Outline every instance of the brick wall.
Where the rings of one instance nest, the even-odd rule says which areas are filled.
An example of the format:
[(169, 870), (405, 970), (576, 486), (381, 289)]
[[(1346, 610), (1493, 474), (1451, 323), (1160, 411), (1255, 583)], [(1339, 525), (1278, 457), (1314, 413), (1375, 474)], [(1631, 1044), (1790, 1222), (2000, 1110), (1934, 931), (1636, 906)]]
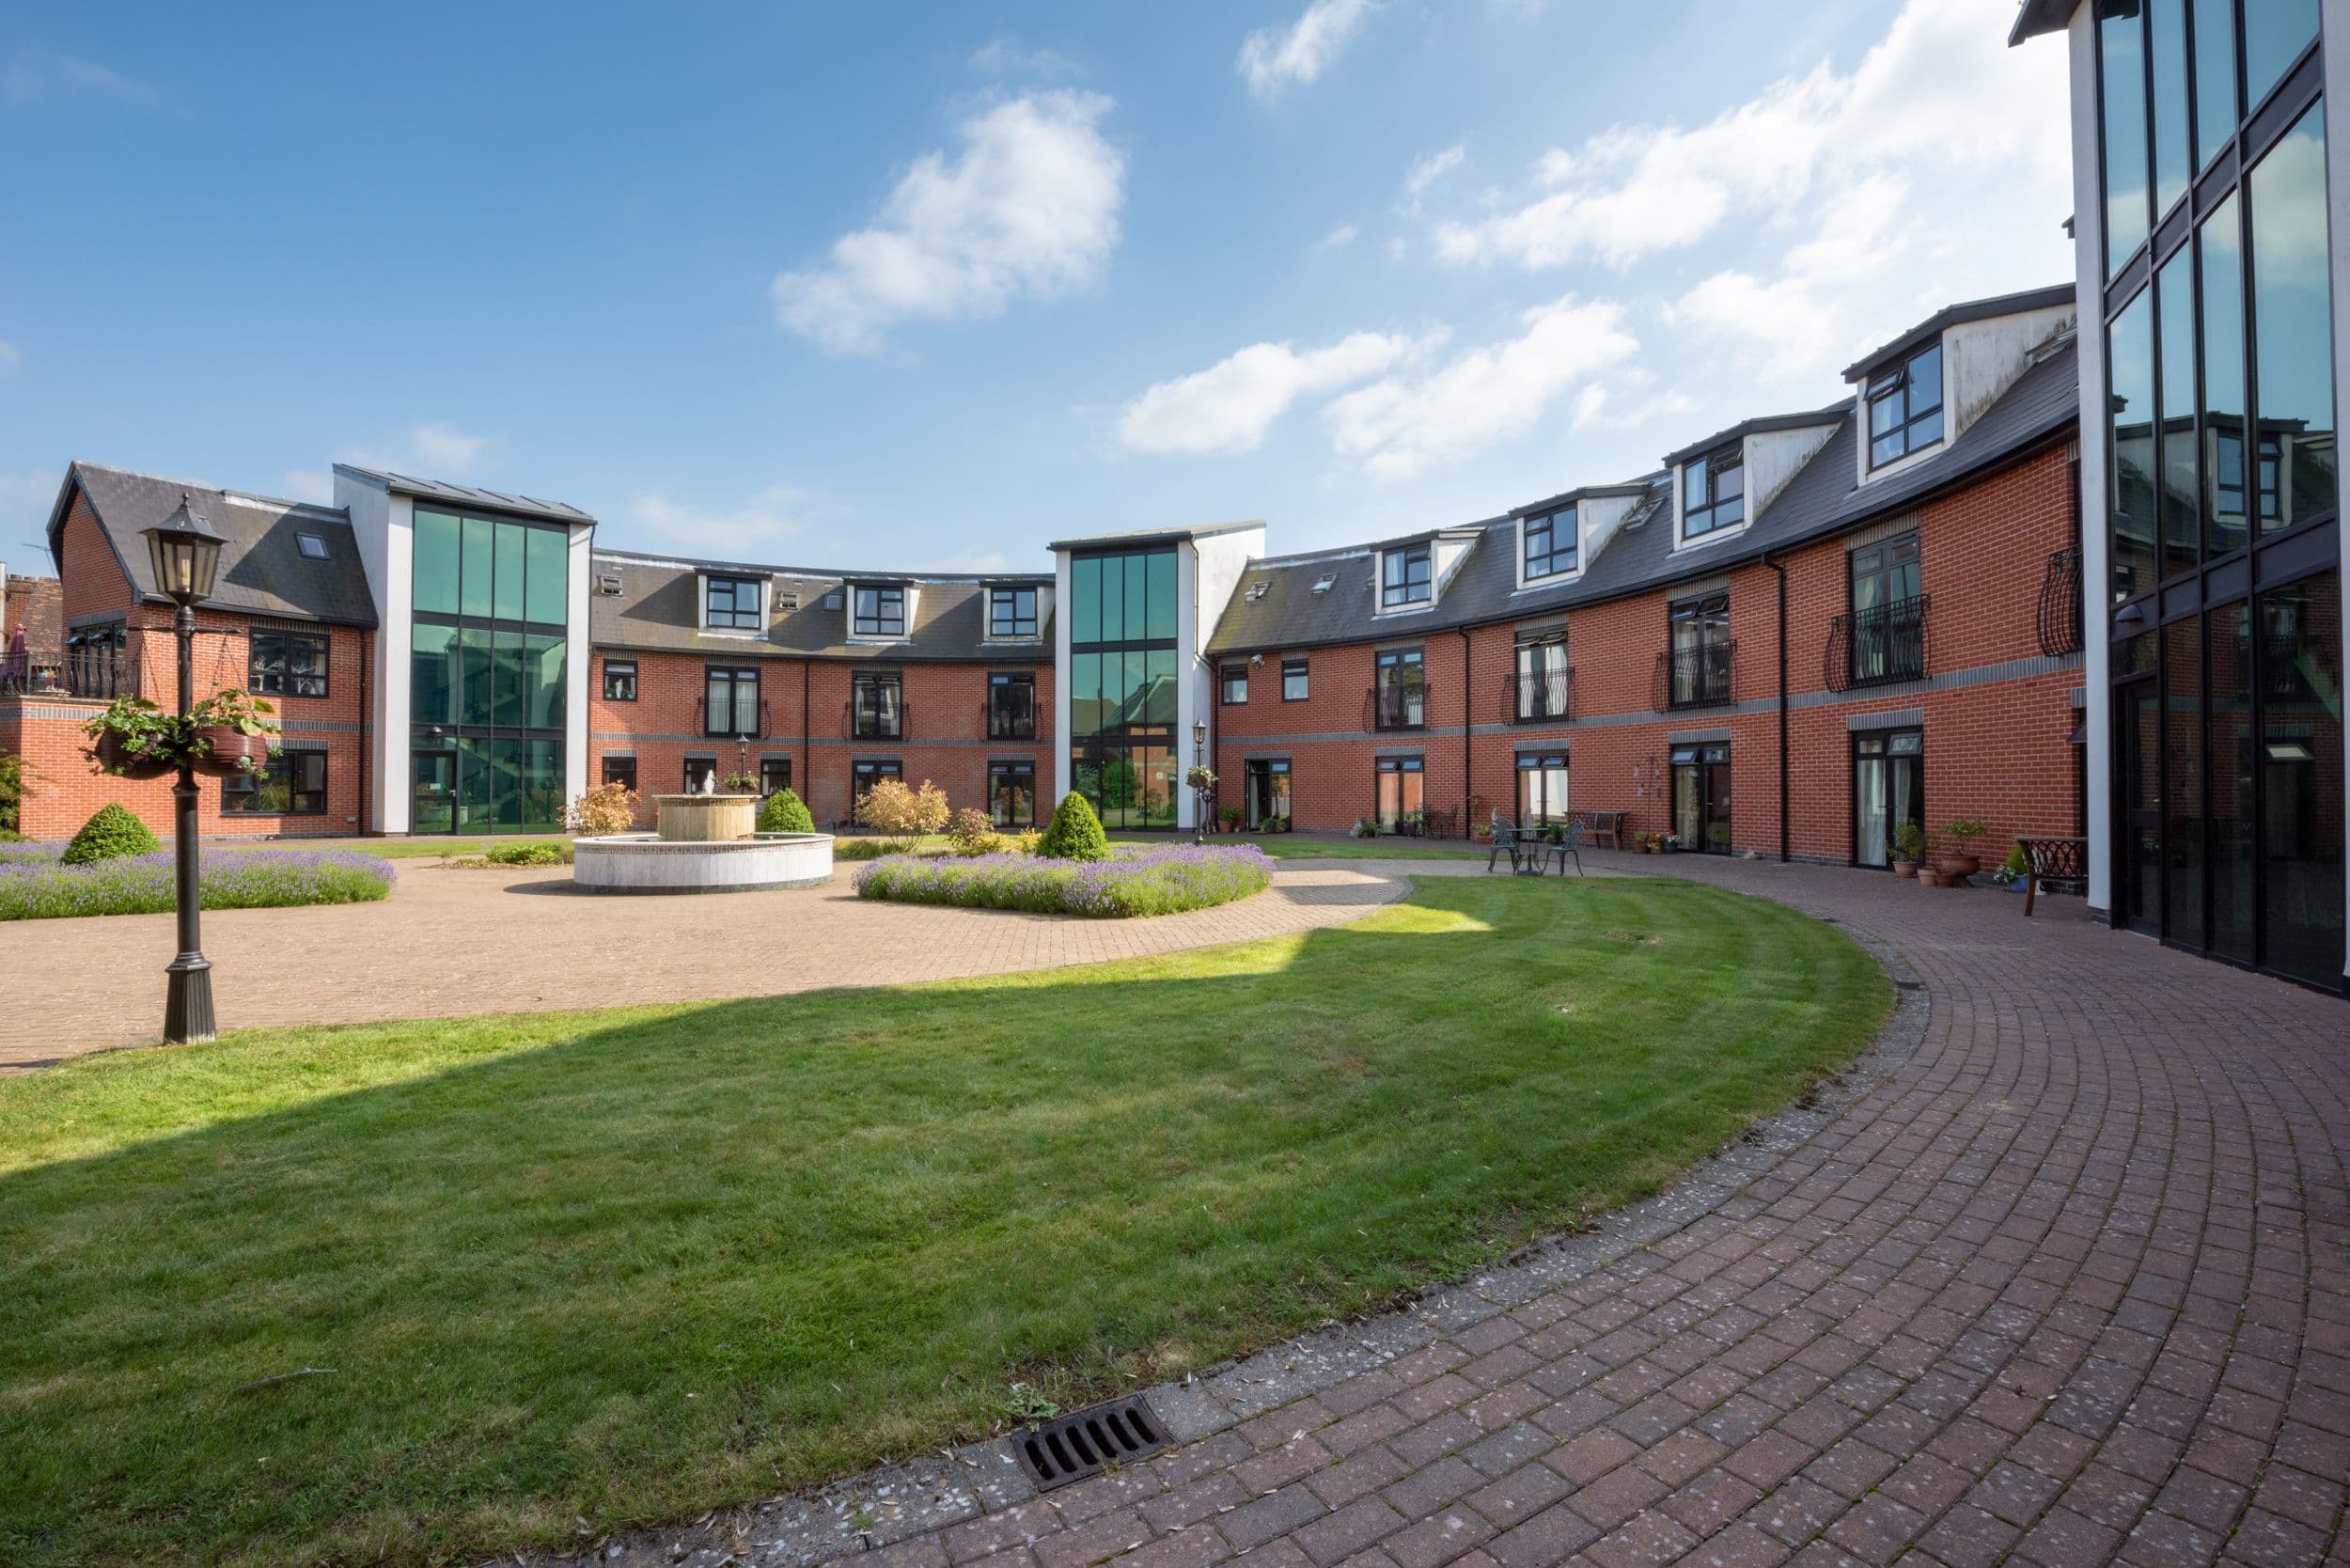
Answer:
[[(1732, 848), (1776, 855), (1780, 839), (1777, 578), (1760, 563), (1728, 572), (1732, 704), (1655, 713), (1656, 655), (1667, 648), (1668, 608), (1689, 590), (1665, 590), (1574, 610), (1566, 619), (1574, 701), (1569, 723), (1508, 723), (1518, 628), (1503, 624), (1430, 634), (1288, 654), (1308, 660), (1310, 698), (1282, 702), (1279, 651), (1251, 666), (1248, 702), (1214, 710), (1219, 805), (1242, 805), (1244, 761), (1253, 754), (1289, 757), (1295, 826), (1340, 831), (1373, 812), (1378, 756), (1411, 749), (1422, 756), (1428, 807), (1516, 815), (1516, 756), (1523, 750), (1562, 748), (1569, 756), (1571, 807), (1625, 812), (1627, 829), (1669, 829), (1673, 735), (1727, 732), (1731, 752)], [(1833, 620), (1850, 607), (1847, 538), (1812, 543), (1788, 557), (1789, 850), (1798, 857), (1845, 862), (1855, 858), (1853, 716), (1918, 711), (1923, 737), (1926, 826), (1979, 814), (1990, 827), (1982, 853), (1996, 861), (2018, 834), (2077, 834), (2078, 751), (2071, 744), (2079, 664), (2041, 659), (2033, 617), (2047, 554), (2070, 542), (2071, 474), (2060, 447), (2024, 460), (1915, 514), (1928, 616), (1926, 682), (1832, 692), (1825, 665)], [(1364, 704), (1378, 647), (1421, 646), (1429, 684), (1425, 731), (1369, 733)]]
[[(688, 755), (714, 755), (721, 777), (736, 770), (739, 757), (755, 775), (763, 757), (790, 756), (793, 785), (822, 826), (848, 817), (853, 762), (865, 759), (899, 760), (909, 784), (936, 782), (955, 807), (987, 808), (987, 766), (992, 760), (1027, 759), (1036, 766), (1042, 817), (1051, 805), (1053, 671), (1049, 664), (903, 664), (770, 658), (742, 661), (760, 668), (760, 733), (746, 743), (703, 735), (707, 666), (724, 661), (698, 653), (599, 651), (595, 652), (590, 698), (590, 774), (600, 779), (605, 755), (634, 753), (640, 796), (681, 791)], [(892, 669), (901, 678), (902, 740), (851, 739), (848, 713), (854, 673), (860, 669)], [(1035, 677), (1039, 739), (1032, 742), (990, 742), (984, 721), (989, 673), (997, 670), (1030, 672)], [(603, 698), (605, 658), (635, 659), (639, 692), (634, 702), (612, 702)], [(650, 821), (649, 802), (639, 815)]]

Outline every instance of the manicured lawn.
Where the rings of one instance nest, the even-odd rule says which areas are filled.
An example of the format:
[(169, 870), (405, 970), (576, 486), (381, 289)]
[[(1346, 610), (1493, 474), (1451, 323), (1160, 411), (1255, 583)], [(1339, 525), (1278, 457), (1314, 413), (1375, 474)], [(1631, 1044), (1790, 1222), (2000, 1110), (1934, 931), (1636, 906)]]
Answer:
[[(1209, 835), (1208, 843), (1253, 843), (1274, 859), (1457, 859), (1470, 853), (1470, 845), (1457, 841), (1451, 849), (1437, 848), (1404, 838), (1382, 838), (1365, 840), (1324, 840), (1281, 834)], [(1149, 838), (1129, 835), (1114, 837), (1113, 843), (1167, 843), (1167, 836)], [(1473, 853), (1481, 857), (1488, 850), (1479, 845)], [(1179, 841), (1189, 842), (1188, 837), (1179, 836)]]
[(1353, 926), (1157, 959), (976, 980), (728, 1004), (245, 1034), (202, 1048), (114, 1052), (0, 1084), (0, 1561), (16, 1564), (472, 1560), (501, 1546), (697, 1513), (996, 1429), (1019, 1382), (1065, 1403), (1165, 1378), (1455, 1272), (1648, 1190), (1855, 1055), (1891, 996), (1878, 968), (1842, 934), (1776, 906), (1668, 880), (1436, 881)]

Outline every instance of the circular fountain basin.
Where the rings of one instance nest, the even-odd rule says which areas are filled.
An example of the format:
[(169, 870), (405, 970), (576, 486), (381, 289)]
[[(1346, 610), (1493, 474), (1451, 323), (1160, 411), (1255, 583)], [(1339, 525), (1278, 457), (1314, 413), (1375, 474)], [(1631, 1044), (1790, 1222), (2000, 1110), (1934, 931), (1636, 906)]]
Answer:
[(716, 893), (815, 886), (829, 882), (833, 869), (833, 836), (820, 833), (756, 833), (746, 838), (709, 840), (671, 839), (647, 833), (574, 839), (574, 880), (579, 886), (595, 891), (630, 894)]

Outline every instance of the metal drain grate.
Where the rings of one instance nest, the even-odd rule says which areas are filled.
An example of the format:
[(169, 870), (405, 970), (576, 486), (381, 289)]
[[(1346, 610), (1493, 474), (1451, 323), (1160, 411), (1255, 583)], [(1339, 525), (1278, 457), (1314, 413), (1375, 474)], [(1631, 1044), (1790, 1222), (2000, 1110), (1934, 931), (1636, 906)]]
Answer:
[(1100, 1473), (1111, 1465), (1141, 1458), (1166, 1448), (1169, 1440), (1166, 1429), (1142, 1396), (1136, 1395), (1075, 1411), (1013, 1435), (1012, 1445), (1026, 1471), (1040, 1492)]

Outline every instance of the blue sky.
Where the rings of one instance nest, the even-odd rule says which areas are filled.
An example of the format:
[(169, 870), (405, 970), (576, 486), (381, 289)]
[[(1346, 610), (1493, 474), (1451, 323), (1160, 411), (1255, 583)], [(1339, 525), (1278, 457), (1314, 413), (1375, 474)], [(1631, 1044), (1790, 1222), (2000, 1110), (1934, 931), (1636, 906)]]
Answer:
[(1058, 535), (1261, 516), (1284, 553), (1486, 515), (1571, 486), (1642, 473), (1666, 450), (1747, 415), (1830, 401), (1858, 351), (1945, 303), (2069, 276), (2062, 47), (2004, 48), (2013, 0), (1600, 5), (1594, 0), (1283, 0), (1260, 4), (819, 6), (561, 7), (0, 7), (0, 558), (27, 571), (63, 464), (77, 456), (267, 494), (323, 495), (330, 462), (349, 459), (569, 500), (598, 514), (607, 543), (810, 565), (1033, 569)]

